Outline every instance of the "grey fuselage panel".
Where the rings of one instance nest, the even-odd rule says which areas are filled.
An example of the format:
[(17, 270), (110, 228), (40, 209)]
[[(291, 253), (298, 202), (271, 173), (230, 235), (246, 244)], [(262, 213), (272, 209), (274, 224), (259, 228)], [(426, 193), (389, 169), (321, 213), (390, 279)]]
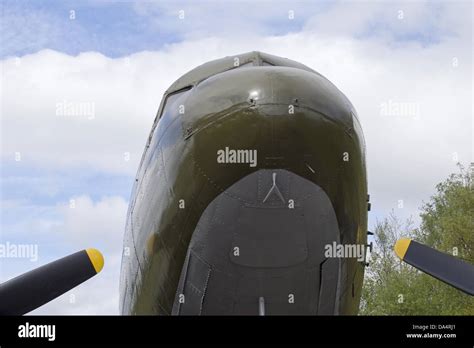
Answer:
[[(274, 170), (262, 169), (246, 176), (215, 198), (203, 213), (193, 233), (179, 283), (172, 314), (199, 315), (222, 315), (235, 314), (258, 315), (258, 299), (263, 297), (265, 305), (265, 314), (335, 314), (335, 303), (339, 269), (339, 259), (334, 259), (334, 267), (327, 267), (327, 260), (324, 256), (324, 246), (335, 241), (339, 242), (339, 231), (336, 216), (329, 198), (322, 189), (310, 181), (285, 170)], [(264, 202), (265, 196), (272, 186), (272, 174), (276, 174), (276, 184), (285, 200), (274, 194)], [(320, 298), (320, 294), (325, 294), (326, 298)]]

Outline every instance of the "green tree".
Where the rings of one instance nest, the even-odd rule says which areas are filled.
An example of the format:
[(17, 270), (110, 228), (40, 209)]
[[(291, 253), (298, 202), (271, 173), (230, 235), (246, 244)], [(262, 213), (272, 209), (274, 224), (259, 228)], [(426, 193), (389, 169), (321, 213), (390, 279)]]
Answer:
[(370, 265), (367, 269), (361, 299), (360, 314), (367, 315), (474, 315), (474, 298), (417, 270), (413, 267), (402, 262), (397, 258), (393, 250), (396, 240), (402, 237), (408, 237), (447, 253), (453, 254), (469, 262), (474, 263), (474, 191), (474, 163), (467, 170), (459, 164), (459, 172), (453, 174), (446, 180), (436, 186), (436, 193), (421, 208), (421, 222), (419, 227), (414, 229), (410, 220), (402, 224), (393, 213), (381, 222), (377, 222), (374, 233), (374, 249), (371, 255)]

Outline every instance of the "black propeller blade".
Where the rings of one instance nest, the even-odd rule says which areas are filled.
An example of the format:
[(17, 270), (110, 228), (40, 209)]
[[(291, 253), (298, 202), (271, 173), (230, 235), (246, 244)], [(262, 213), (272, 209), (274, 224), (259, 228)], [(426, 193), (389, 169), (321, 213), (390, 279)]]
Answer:
[(466, 293), (470, 295), (474, 295), (474, 265), (471, 264), (451, 255), (441, 252), (412, 240), (408, 239), (399, 239), (396, 243), (394, 248), (397, 256), (405, 262), (430, 275)]
[(104, 260), (102, 255), (97, 249), (86, 249), (57, 260), (33, 270), (0, 284), (0, 315), (22, 315), (37, 308), (59, 296), (100, 272), (104, 264)]

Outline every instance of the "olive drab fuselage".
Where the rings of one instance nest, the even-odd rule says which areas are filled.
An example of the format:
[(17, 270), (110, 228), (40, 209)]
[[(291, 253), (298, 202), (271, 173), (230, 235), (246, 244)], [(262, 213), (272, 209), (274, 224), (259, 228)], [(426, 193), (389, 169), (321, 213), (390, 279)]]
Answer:
[(261, 314), (263, 302), (266, 314), (357, 314), (365, 263), (353, 257), (329, 258), (324, 255), (324, 246), (332, 243), (362, 245), (367, 244), (367, 187), (364, 139), (355, 109), (346, 97), (327, 79), (302, 64), (260, 52), (253, 52), (206, 63), (181, 77), (165, 93), (143, 155), (130, 201), (124, 240), (120, 289), (120, 310), (124, 314)]

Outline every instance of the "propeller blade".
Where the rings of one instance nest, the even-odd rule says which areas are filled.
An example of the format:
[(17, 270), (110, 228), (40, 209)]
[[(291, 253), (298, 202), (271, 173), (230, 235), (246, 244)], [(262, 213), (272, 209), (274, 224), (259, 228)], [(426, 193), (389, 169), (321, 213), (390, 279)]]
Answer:
[(37, 268), (5, 282), (0, 285), (0, 315), (22, 315), (37, 308), (59, 296), (90, 278), (100, 272), (104, 264), (104, 260), (102, 255), (98, 250), (90, 248), (70, 255)]
[(471, 264), (449, 254), (443, 253), (425, 245), (412, 240), (403, 238), (397, 241), (394, 248), (395, 252), (399, 258), (405, 262), (430, 275), (462, 291), (470, 295), (474, 295), (474, 265)]

